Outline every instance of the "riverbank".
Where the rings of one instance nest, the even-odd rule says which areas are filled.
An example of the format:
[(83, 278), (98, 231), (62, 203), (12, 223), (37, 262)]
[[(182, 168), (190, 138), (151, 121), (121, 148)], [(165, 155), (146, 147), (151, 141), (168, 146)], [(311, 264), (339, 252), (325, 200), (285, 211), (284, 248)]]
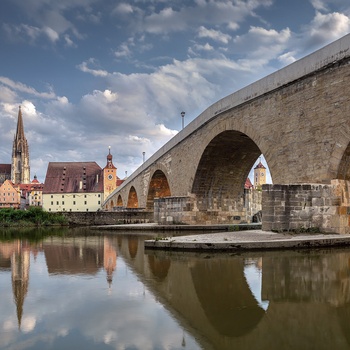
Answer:
[(60, 213), (53, 213), (44, 211), (41, 207), (31, 207), (26, 210), (19, 210), (12, 208), (2, 208), (0, 211), (0, 226), (5, 228), (10, 227), (16, 228), (27, 227), (56, 226), (68, 225), (68, 222), (64, 216)]

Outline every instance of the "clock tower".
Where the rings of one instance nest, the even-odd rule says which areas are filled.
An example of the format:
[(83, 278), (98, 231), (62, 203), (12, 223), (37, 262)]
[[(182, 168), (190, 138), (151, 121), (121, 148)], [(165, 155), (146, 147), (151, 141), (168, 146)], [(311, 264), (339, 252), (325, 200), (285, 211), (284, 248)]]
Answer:
[(109, 148), (109, 152), (107, 156), (107, 163), (103, 170), (103, 174), (104, 194), (104, 199), (106, 199), (110, 193), (111, 193), (116, 189), (117, 185), (117, 168), (113, 165), (112, 158), (113, 158), (110, 152), (110, 146)]
[(262, 163), (261, 164), (261, 159), (258, 164), (254, 169), (254, 188), (257, 189), (261, 189), (262, 184), (266, 184), (266, 169)]

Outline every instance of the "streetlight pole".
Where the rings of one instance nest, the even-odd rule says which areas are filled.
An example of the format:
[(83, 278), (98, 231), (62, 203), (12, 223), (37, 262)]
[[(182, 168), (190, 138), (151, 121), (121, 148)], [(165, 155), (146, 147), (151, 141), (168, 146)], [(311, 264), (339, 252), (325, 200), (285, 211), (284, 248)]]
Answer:
[(184, 129), (184, 120), (185, 112), (183, 111), (181, 112), (182, 122), (182, 129)]
[(143, 164), (145, 161), (145, 152), (142, 152), (143, 156)]

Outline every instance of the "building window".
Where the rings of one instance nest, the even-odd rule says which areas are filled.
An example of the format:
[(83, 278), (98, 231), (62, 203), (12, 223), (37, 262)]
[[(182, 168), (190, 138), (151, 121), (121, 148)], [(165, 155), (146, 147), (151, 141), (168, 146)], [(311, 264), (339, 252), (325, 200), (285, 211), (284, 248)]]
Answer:
[(59, 201), (57, 201), (56, 204), (59, 205)]
[(73, 195), (73, 198), (75, 198), (75, 195)]
[(62, 205), (64, 205), (64, 201), (62, 201)]
[(87, 205), (87, 201), (84, 201), (84, 205)]
[(84, 195), (84, 199), (85, 198), (88, 196)]
[(53, 201), (51, 201), (51, 205), (53, 205)]
[(77, 202), (73, 201), (73, 205), (76, 205), (76, 203)]
[(99, 206), (100, 205), (100, 201), (98, 201)]
[(51, 195), (51, 198), (53, 198), (53, 195)]
[(100, 194), (98, 194), (98, 197), (100, 197)]
[(49, 211), (51, 211), (51, 208), (49, 208)]
[(64, 198), (64, 195), (62, 195), (62, 198)]

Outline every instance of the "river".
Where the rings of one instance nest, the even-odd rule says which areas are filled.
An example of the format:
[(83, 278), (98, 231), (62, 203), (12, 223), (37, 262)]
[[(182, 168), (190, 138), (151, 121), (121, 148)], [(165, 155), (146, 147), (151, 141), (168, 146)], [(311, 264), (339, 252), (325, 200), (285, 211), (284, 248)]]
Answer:
[(43, 231), (38, 230), (2, 232), (0, 244), (0, 349), (116, 349), (120, 350), (177, 349), (217, 349), (222, 350), (241, 349), (350, 349), (350, 249), (334, 249), (249, 252), (240, 254), (173, 252), (144, 250), (144, 239), (156, 236), (160, 233), (109, 233), (84, 229), (74, 230), (62, 229)]

